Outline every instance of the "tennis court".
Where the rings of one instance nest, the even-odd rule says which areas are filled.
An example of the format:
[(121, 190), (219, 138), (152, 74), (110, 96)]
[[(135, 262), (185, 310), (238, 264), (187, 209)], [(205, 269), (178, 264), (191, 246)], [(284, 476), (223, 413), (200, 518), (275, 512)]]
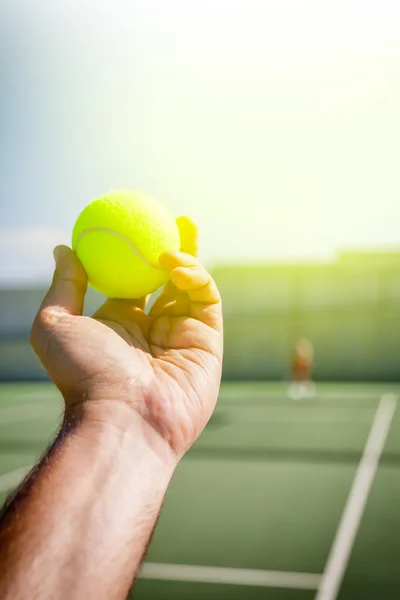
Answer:
[[(400, 384), (318, 384), (316, 398), (297, 401), (288, 400), (285, 383), (223, 383), (217, 409), (202, 436), (180, 464), (170, 488), (134, 597), (138, 599), (206, 598), (210, 599), (323, 600), (393, 600), (400, 597), (400, 412), (396, 407)], [(0, 386), (0, 491), (3, 499), (22, 477), (27, 467), (35, 461), (52, 437), (61, 412), (61, 401), (53, 384), (4, 384)]]

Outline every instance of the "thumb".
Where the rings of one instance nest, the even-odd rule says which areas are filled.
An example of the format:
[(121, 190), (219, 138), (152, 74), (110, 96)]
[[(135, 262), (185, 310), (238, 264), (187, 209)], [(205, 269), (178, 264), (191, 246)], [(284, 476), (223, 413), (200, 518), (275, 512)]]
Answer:
[(53, 309), (58, 312), (63, 312), (72, 315), (81, 315), (83, 310), (84, 299), (87, 287), (87, 276), (82, 265), (74, 252), (66, 246), (57, 246), (54, 251), (54, 255), (56, 266), (51, 286), (42, 303), (40, 311), (45, 311)]
[(30, 337), (31, 344), (42, 363), (49, 372), (48, 366), (52, 364), (49, 355), (49, 350), (52, 346), (52, 341), (57, 339), (58, 326), (64, 319), (66, 315), (82, 315), (84, 299), (87, 286), (87, 276), (80, 262), (74, 252), (66, 246), (57, 246), (54, 251), (54, 256), (56, 264), (52, 283), (43, 301), (33, 324)]

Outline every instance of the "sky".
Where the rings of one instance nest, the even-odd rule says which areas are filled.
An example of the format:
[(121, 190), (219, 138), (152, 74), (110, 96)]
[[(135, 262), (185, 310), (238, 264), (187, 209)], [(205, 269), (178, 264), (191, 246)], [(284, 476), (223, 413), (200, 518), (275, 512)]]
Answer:
[(2, 0), (0, 12), (0, 282), (47, 281), (52, 269), (52, 248), (58, 243), (69, 243), (74, 220), (86, 203), (113, 188), (139, 189), (163, 201), (175, 216), (190, 214), (200, 226), (201, 257), (207, 264), (283, 260), (324, 260), (343, 247), (400, 247), (400, 113), (400, 4), (395, 0), (330, 0), (201, 0), (96, 0), (42, 0)]

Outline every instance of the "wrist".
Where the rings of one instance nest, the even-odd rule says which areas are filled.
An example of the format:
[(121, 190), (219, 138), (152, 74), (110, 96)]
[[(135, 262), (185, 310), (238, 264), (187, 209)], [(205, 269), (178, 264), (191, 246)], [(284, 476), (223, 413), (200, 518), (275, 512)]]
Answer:
[(66, 431), (73, 429), (76, 433), (91, 437), (94, 444), (98, 444), (103, 448), (114, 452), (121, 451), (129, 453), (137, 459), (138, 455), (156, 468), (161, 467), (170, 478), (179, 461), (179, 457), (173, 452), (169, 444), (134, 410), (124, 402), (116, 400), (98, 400), (92, 401), (88, 400), (77, 404), (66, 406), (62, 429)]

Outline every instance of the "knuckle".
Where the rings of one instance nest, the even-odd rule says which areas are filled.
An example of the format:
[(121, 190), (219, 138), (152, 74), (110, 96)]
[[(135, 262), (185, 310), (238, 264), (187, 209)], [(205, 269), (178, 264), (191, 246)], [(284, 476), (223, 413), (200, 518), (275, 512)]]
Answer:
[(35, 320), (33, 330), (35, 327), (35, 323), (37, 328), (49, 329), (53, 328), (59, 322), (61, 315), (60, 311), (55, 310), (54, 307), (45, 307), (40, 310)]
[(44, 307), (39, 310), (33, 323), (30, 334), (30, 344), (37, 353), (43, 344), (43, 340), (57, 327), (63, 315), (61, 311), (54, 307)]

